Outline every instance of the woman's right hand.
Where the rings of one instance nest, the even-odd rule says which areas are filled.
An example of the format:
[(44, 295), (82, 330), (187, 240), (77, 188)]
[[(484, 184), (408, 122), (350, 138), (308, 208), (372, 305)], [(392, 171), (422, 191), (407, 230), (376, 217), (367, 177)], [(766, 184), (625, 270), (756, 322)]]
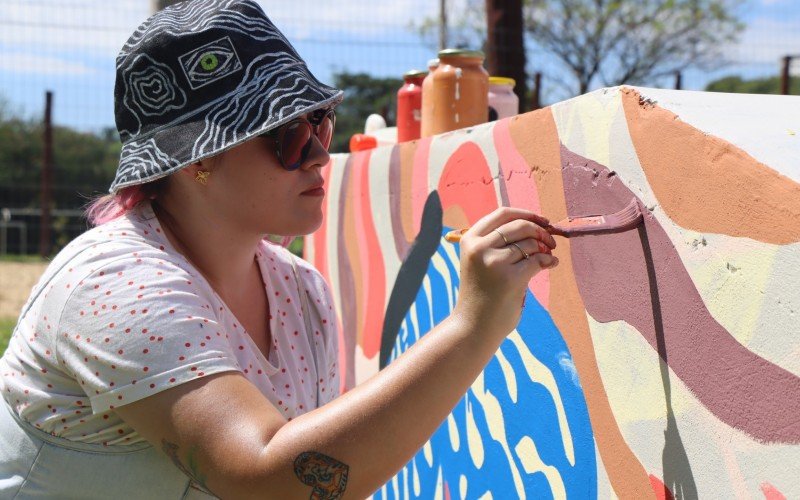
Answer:
[(466, 322), (472, 331), (480, 331), (482, 335), (507, 335), (516, 327), (520, 319), (525, 295), (529, 282), (540, 270), (555, 267), (559, 260), (549, 252), (557, 246), (555, 240), (542, 226), (548, 225), (548, 220), (530, 211), (516, 208), (501, 207), (482, 218), (461, 236), (460, 279), (459, 295), (453, 314), (455, 319)]

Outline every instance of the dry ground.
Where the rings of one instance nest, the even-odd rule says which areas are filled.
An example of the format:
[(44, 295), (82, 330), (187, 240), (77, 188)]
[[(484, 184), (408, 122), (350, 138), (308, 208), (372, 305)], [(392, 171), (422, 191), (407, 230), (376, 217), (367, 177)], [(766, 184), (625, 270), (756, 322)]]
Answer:
[(47, 266), (47, 263), (17, 262), (0, 262), (0, 319), (17, 318), (32, 289)]

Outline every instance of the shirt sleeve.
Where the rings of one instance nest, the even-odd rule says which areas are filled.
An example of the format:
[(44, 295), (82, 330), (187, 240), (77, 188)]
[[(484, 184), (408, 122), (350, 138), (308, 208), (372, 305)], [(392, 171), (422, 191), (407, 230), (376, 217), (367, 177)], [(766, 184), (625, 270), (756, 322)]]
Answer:
[(226, 333), (218, 321), (214, 304), (218, 302), (209, 286), (177, 264), (155, 258), (121, 258), (94, 270), (75, 286), (65, 305), (57, 331), (56, 352), (63, 369), (77, 380), (88, 396), (94, 414), (127, 404), (189, 381), (220, 372), (241, 370), (230, 347)]

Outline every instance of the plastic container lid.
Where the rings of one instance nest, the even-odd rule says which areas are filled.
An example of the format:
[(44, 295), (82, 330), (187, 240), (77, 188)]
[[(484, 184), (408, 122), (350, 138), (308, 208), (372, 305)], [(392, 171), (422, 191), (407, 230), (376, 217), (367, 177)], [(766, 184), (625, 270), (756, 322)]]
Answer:
[(515, 85), (515, 80), (511, 78), (506, 77), (494, 76), (489, 76), (489, 85), (509, 85), (513, 88)]
[(414, 78), (423, 77), (427, 75), (427, 72), (425, 71), (420, 70), (416, 69), (412, 69), (403, 74), (403, 79), (410, 78)]
[(477, 50), (462, 49), (458, 49), (448, 48), (450, 49), (445, 49), (438, 52), (439, 58), (446, 57), (458, 57), (481, 58), (481, 59), (485, 58), (485, 54), (481, 51)]

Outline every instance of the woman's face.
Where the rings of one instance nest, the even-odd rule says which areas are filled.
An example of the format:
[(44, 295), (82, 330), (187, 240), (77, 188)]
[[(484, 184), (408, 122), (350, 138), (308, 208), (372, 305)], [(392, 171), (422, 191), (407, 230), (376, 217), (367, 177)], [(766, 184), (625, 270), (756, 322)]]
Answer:
[(212, 174), (206, 186), (202, 186), (210, 204), (232, 224), (241, 224), (241, 230), (265, 234), (288, 235), (301, 235), (308, 234), (318, 229), (322, 222), (322, 206), (324, 194), (309, 191), (324, 185), (321, 169), (328, 164), (331, 157), (315, 137), (307, 159), (297, 170), (289, 171), (283, 168), (276, 152), (276, 140), (272, 138), (256, 137), (218, 156), (212, 164)]

